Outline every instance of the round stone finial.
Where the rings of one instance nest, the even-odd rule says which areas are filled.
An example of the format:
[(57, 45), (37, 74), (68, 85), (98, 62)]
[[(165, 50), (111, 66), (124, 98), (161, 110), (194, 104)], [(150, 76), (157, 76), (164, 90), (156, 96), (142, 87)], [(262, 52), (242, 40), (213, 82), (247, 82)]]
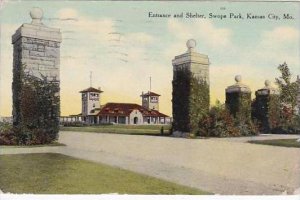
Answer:
[(186, 43), (187, 48), (190, 49), (197, 47), (196, 46), (196, 41), (193, 39), (189, 39)]
[(271, 86), (271, 82), (268, 80), (265, 81), (265, 86), (268, 87), (270, 87)]
[(235, 77), (235, 81), (238, 83), (240, 83), (242, 79), (241, 75), (236, 75)]
[(32, 24), (41, 24), (41, 21), (43, 17), (43, 10), (41, 8), (35, 7), (31, 9), (30, 14), (30, 15), (32, 19)]

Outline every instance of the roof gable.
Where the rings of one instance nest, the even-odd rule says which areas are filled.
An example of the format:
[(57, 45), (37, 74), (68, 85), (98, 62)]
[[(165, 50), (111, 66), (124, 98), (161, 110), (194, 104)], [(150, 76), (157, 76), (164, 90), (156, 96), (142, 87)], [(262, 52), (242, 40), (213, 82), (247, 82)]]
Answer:
[(98, 114), (99, 115), (119, 116), (129, 116), (130, 114), (133, 110), (137, 110), (142, 113), (143, 116), (160, 117), (168, 117), (168, 116), (159, 112), (155, 110), (149, 110), (145, 108), (140, 105), (132, 103), (108, 103), (104, 105)]
[(104, 92), (100, 90), (92, 87), (90, 87), (86, 89), (79, 92), (81, 93), (94, 92), (100, 93)]
[(162, 96), (158, 94), (153, 92), (148, 91), (147, 93), (144, 93), (140, 96), (144, 97), (153, 96)]

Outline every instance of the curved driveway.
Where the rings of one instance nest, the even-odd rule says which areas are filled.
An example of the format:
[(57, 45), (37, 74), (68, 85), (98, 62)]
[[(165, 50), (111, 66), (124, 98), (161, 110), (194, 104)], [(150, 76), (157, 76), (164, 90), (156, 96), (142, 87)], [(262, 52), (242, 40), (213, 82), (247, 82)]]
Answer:
[(190, 139), (167, 137), (129, 135), (97, 133), (73, 132), (67, 132), (61, 131), (59, 141), (67, 145), (66, 147), (46, 147), (24, 148), (5, 148), (1, 149), (0, 154), (17, 153), (28, 153), (53, 152), (102, 163), (141, 173), (189, 186), (197, 188), (218, 194), (246, 194), (250, 195), (271, 194), (291, 194), (300, 187), (300, 149), (251, 144), (245, 142), (251, 139), (292, 138), (299, 138), (299, 136), (283, 136), (277, 135), (253, 137), (254, 138), (234, 138)]
[[(61, 132), (59, 142), (67, 144), (68, 150), (65, 149), (64, 153), (73, 156), (104, 163), (137, 172), (157, 177), (181, 184), (202, 189), (219, 194), (280, 194), (284, 192), (292, 193), (295, 190), (300, 187), (300, 148), (291, 148), (270, 146), (245, 143), (245, 141), (252, 138), (198, 139), (189, 139), (166, 137), (92, 133)], [(282, 136), (274, 135), (272, 136), (265, 136), (255, 137), (255, 139), (298, 137), (300, 136)]]

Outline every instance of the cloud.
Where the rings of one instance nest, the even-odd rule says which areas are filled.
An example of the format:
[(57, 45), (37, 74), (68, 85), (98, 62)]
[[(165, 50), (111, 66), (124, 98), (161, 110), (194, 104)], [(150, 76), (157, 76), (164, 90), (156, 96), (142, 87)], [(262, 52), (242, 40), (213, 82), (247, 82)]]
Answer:
[(61, 98), (62, 114), (73, 113), (80, 112), (80, 108), (81, 100), (78, 91), (90, 86), (89, 74), (91, 70), (93, 73), (93, 86), (96, 87), (100, 86), (104, 90), (102, 104), (109, 101), (124, 102), (140, 102), (140, 94), (144, 89), (148, 89), (148, 78), (151, 74), (156, 77), (157, 85), (163, 85), (165, 79), (162, 75), (161, 65), (155, 64), (151, 61), (144, 61), (147, 56), (148, 47), (155, 43), (156, 39), (150, 34), (143, 32), (126, 32), (116, 27), (116, 21), (110, 18), (101, 18), (93, 19), (73, 9), (64, 9), (57, 12), (57, 17), (75, 17), (79, 20), (74, 21), (62, 20), (54, 23), (48, 26), (62, 27), (63, 39), (61, 50)]
[(299, 47), (300, 37), (299, 39), (300, 31), (295, 28), (287, 26), (281, 26), (273, 29), (273, 30), (261, 32), (260, 41), (248, 54), (252, 55), (252, 57), (256, 59), (261, 60), (261, 62), (267, 62), (271, 63), (277, 67), (278, 65), (284, 63), (282, 62), (287, 62), (290, 67), (291, 67), (292, 71), (299, 71), (300, 64), (299, 57), (300, 52)]
[(270, 31), (264, 31), (262, 34), (262, 44), (267, 45), (275, 45), (287, 43), (294, 43), (294, 42), (299, 40), (299, 35), (300, 31), (295, 28), (287, 26), (280, 26), (282, 27), (277, 27)]
[(134, 33), (131, 33), (125, 36), (125, 37), (128, 42), (129, 40), (131, 44), (135, 45), (139, 44), (137, 45), (145, 45), (150, 44), (154, 42), (155, 42), (155, 41), (154, 37), (146, 33), (142, 32), (138, 32)]
[(59, 9), (57, 16), (58, 14), (58, 17), (62, 19), (71, 18), (78, 18), (78, 14), (77, 10), (70, 8), (65, 8), (60, 10)]
[(208, 20), (204, 21), (195, 21), (188, 23), (184, 23), (175, 19), (170, 19), (168, 22), (168, 26), (169, 32), (173, 33), (178, 39), (182, 39), (186, 40), (190, 38), (197, 38), (211, 48), (220, 48), (228, 46), (232, 45), (231, 44), (231, 38), (232, 32), (230, 29), (222, 28), (218, 28), (212, 23), (213, 22)]

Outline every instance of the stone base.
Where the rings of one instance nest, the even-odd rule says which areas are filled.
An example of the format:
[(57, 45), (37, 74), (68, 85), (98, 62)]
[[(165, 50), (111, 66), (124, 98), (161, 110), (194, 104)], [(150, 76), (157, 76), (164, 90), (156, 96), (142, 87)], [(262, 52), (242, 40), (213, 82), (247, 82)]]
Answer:
[(173, 137), (181, 137), (186, 138), (190, 136), (190, 133), (188, 132), (174, 131), (172, 134)]

